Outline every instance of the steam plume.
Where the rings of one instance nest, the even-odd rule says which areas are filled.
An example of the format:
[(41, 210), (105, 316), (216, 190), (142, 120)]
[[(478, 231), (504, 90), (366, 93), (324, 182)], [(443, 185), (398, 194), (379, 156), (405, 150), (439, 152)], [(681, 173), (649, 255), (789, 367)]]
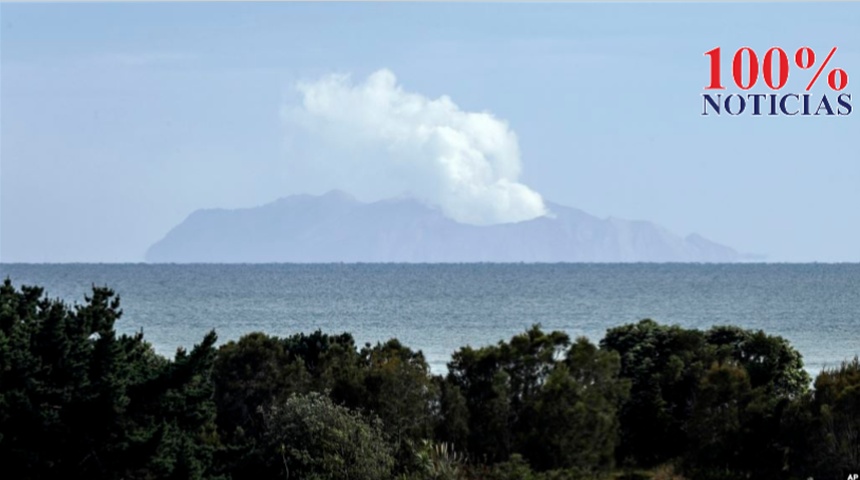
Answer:
[(438, 206), (445, 215), (459, 222), (479, 225), (523, 221), (547, 214), (541, 195), (518, 181), (521, 170), (520, 153), (516, 135), (506, 123), (490, 114), (463, 111), (446, 95), (433, 100), (421, 95), (404, 91), (391, 71), (383, 69), (372, 74), (362, 83), (354, 84), (349, 75), (328, 75), (316, 81), (299, 83), (297, 87), (302, 99), (299, 105), (288, 107), (283, 111), (290, 127), (300, 127), (302, 134), (320, 149), (329, 151), (329, 155), (315, 159), (319, 172), (331, 172), (331, 187), (355, 191), (368, 185), (405, 192), (429, 204)]

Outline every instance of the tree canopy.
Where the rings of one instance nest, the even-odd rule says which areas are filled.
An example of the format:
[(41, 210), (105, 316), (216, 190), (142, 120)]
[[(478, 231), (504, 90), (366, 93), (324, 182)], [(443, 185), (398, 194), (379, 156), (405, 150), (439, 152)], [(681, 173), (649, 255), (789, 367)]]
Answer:
[(0, 459), (6, 468), (27, 478), (162, 479), (384, 479), (419, 480), (586, 479), (609, 478), (621, 472), (662, 478), (719, 479), (754, 478), (836, 478), (860, 466), (860, 363), (857, 359), (818, 374), (812, 390), (799, 353), (784, 338), (731, 326), (717, 326), (703, 331), (646, 320), (609, 329), (599, 344), (535, 325), (505, 341), (481, 347), (465, 346), (453, 353), (446, 376), (432, 374), (422, 353), (393, 340), (358, 347), (350, 334), (298, 333), (283, 338), (256, 332), (217, 346), (214, 331), (189, 350), (179, 349), (172, 359), (157, 355), (141, 334), (118, 335), (114, 325), (123, 318), (118, 295), (107, 287), (94, 287), (80, 305), (47, 298), (39, 287), (14, 287), (8, 278), (0, 287)]

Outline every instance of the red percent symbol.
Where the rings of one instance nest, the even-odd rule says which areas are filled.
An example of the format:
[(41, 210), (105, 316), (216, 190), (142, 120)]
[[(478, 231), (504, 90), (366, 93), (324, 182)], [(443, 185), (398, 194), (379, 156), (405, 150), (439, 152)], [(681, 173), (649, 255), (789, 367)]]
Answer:
[[(835, 68), (828, 73), (828, 84), (831, 89), (835, 91), (841, 91), (848, 85), (848, 76), (846, 71), (840, 68)], [(795, 63), (802, 69), (809, 69), (815, 64), (815, 55), (814, 50), (809, 47), (803, 47), (797, 50), (795, 57)], [(833, 56), (837, 50), (837, 47), (833, 47), (824, 61), (819, 67), (812, 79), (806, 87), (807, 92), (813, 87)]]
[[(771, 47), (765, 54), (761, 65), (755, 51), (749, 47), (743, 47), (737, 50), (732, 60), (732, 75), (735, 85), (742, 90), (749, 90), (754, 87), (759, 77), (760, 70), (767, 86), (772, 90), (779, 90), (787, 84), (790, 66), (787, 54), (781, 47)], [(705, 53), (710, 59), (710, 84), (704, 89), (709, 90), (724, 90), (721, 80), (720, 69), (720, 61), (721, 49), (718, 47)], [(794, 57), (795, 65), (804, 70), (812, 68), (815, 64), (816, 55), (813, 49), (805, 46), (797, 50)], [(842, 91), (848, 84), (848, 75), (846, 71), (840, 68), (833, 68), (827, 75), (828, 86), (835, 91)], [(818, 67), (816, 72), (806, 88), (807, 92), (814, 86), (836, 52), (837, 47), (833, 47), (825, 59)], [(778, 76), (774, 78), (774, 64), (776, 64)], [(745, 68), (747, 75), (743, 75)]]

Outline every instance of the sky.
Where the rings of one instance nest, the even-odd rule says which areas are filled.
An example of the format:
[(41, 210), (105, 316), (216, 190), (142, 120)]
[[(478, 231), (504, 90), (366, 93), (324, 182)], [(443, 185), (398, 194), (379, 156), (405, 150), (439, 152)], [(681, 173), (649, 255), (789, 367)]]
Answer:
[[(833, 46), (839, 47), (828, 66), (860, 76), (860, 3), (599, 4), (377, 3), (158, 3), (0, 4), (0, 262), (139, 262), (148, 247), (198, 208), (251, 208), (288, 195), (344, 189), (367, 201), (408, 193), (440, 207), (450, 217), (473, 224), (518, 221), (546, 213), (545, 201), (572, 206), (598, 216), (653, 221), (682, 236), (692, 233), (775, 262), (860, 262), (860, 158), (857, 147), (860, 98), (851, 116), (702, 116), (702, 94), (709, 79), (707, 51), (721, 46), (724, 83), (731, 84), (730, 55), (745, 45), (762, 54), (773, 45), (784, 48), (791, 58), (799, 46), (814, 47), (819, 64)], [(793, 68), (783, 93), (802, 93), (813, 72)], [(809, 93), (835, 99), (822, 77)], [(853, 94), (860, 77), (840, 93)], [(751, 92), (770, 93), (760, 82)]]

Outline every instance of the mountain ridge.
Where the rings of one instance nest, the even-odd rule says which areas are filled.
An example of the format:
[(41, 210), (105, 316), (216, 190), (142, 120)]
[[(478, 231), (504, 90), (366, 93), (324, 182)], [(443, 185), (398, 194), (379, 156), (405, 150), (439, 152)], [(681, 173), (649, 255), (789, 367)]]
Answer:
[(213, 208), (196, 210), (147, 250), (146, 261), (164, 263), (306, 263), (351, 262), (384, 263), (547, 262), (737, 262), (750, 259), (735, 250), (693, 233), (682, 238), (661, 226), (646, 221), (611, 218), (602, 219), (575, 208), (546, 201), (550, 215), (521, 222), (480, 226), (459, 223), (444, 216), (440, 210), (405, 196), (364, 203), (346, 192), (335, 190), (319, 196), (304, 194), (286, 196), (257, 207), (234, 209)]

